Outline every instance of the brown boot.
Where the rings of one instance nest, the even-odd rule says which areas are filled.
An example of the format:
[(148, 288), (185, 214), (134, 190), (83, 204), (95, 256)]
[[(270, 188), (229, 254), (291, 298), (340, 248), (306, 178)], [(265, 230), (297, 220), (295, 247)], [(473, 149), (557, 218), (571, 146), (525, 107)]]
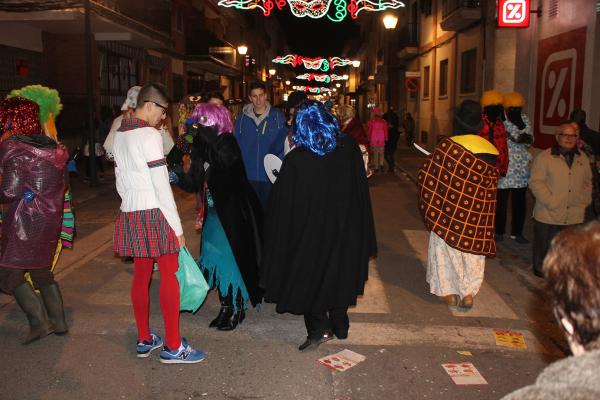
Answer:
[(462, 300), (460, 302), (459, 306), (461, 309), (468, 310), (472, 308), (474, 303), (474, 299), (472, 295), (469, 294), (469, 295), (464, 296)]
[(459, 296), (455, 294), (451, 294), (453, 295), (439, 296), (438, 296), (441, 301), (450, 306), (457, 306), (459, 303)]

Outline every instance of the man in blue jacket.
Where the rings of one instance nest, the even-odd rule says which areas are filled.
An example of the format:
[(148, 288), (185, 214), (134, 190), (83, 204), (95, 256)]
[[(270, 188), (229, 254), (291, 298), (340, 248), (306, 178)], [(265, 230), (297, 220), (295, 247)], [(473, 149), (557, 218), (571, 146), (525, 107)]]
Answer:
[(266, 206), (270, 191), (271, 185), (264, 167), (264, 157), (268, 154), (273, 154), (283, 159), (284, 142), (288, 133), (285, 117), (281, 111), (272, 107), (267, 100), (265, 83), (258, 81), (249, 85), (249, 98), (251, 103), (244, 106), (243, 110), (236, 120), (234, 134), (240, 147), (244, 164), (249, 182), (254, 189), (264, 207)]

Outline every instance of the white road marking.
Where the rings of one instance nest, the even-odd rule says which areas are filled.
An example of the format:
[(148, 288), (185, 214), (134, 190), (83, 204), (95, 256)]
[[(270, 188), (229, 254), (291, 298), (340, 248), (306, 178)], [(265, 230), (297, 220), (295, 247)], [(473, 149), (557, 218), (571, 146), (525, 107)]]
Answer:
[[(494, 289), (484, 281), (479, 293), (475, 296), (474, 306), (469, 312), (461, 312), (454, 308), (449, 307), (452, 314), (457, 317), (482, 317), (508, 319), (519, 320), (518, 315), (514, 312)], [(426, 269), (427, 261), (427, 252), (429, 236), (429, 232), (425, 230), (403, 230), (403, 233), (413, 250), (417, 258), (421, 261), (421, 265)]]
[(349, 313), (387, 314), (391, 314), (391, 310), (389, 305), (383, 283), (378, 273), (375, 260), (371, 260), (369, 263), (369, 278), (366, 283), (363, 296), (358, 297), (356, 306), (349, 308)]

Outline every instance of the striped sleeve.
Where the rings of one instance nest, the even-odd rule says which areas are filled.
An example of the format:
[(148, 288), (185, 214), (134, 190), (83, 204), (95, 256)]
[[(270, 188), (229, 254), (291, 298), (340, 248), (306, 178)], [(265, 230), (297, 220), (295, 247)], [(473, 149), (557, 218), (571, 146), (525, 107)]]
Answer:
[(158, 167), (165, 166), (167, 165), (166, 158), (163, 157), (163, 158), (147, 162), (147, 166), (150, 168), (154, 168)]

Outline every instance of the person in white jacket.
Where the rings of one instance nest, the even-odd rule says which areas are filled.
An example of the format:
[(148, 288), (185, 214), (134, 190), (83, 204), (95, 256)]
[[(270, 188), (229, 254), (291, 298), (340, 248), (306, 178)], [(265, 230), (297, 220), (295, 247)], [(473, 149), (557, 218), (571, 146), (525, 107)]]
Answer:
[(138, 357), (147, 358), (153, 350), (163, 346), (163, 340), (149, 329), (149, 289), (154, 261), (158, 263), (161, 278), (160, 289), (160, 300), (165, 330), (164, 348), (160, 353), (160, 362), (165, 363), (196, 363), (204, 360), (203, 352), (193, 349), (179, 333), (179, 284), (175, 274), (178, 269), (178, 253), (181, 246), (186, 246), (181, 223), (169, 181), (160, 133), (154, 128), (167, 114), (169, 103), (165, 88), (159, 84), (148, 84), (140, 89), (136, 109), (130, 117), (124, 119), (114, 138), (114, 151), (116, 186), (122, 201), (115, 225), (112, 248), (123, 257), (134, 257), (134, 274), (131, 296), (138, 332), (136, 351)]

